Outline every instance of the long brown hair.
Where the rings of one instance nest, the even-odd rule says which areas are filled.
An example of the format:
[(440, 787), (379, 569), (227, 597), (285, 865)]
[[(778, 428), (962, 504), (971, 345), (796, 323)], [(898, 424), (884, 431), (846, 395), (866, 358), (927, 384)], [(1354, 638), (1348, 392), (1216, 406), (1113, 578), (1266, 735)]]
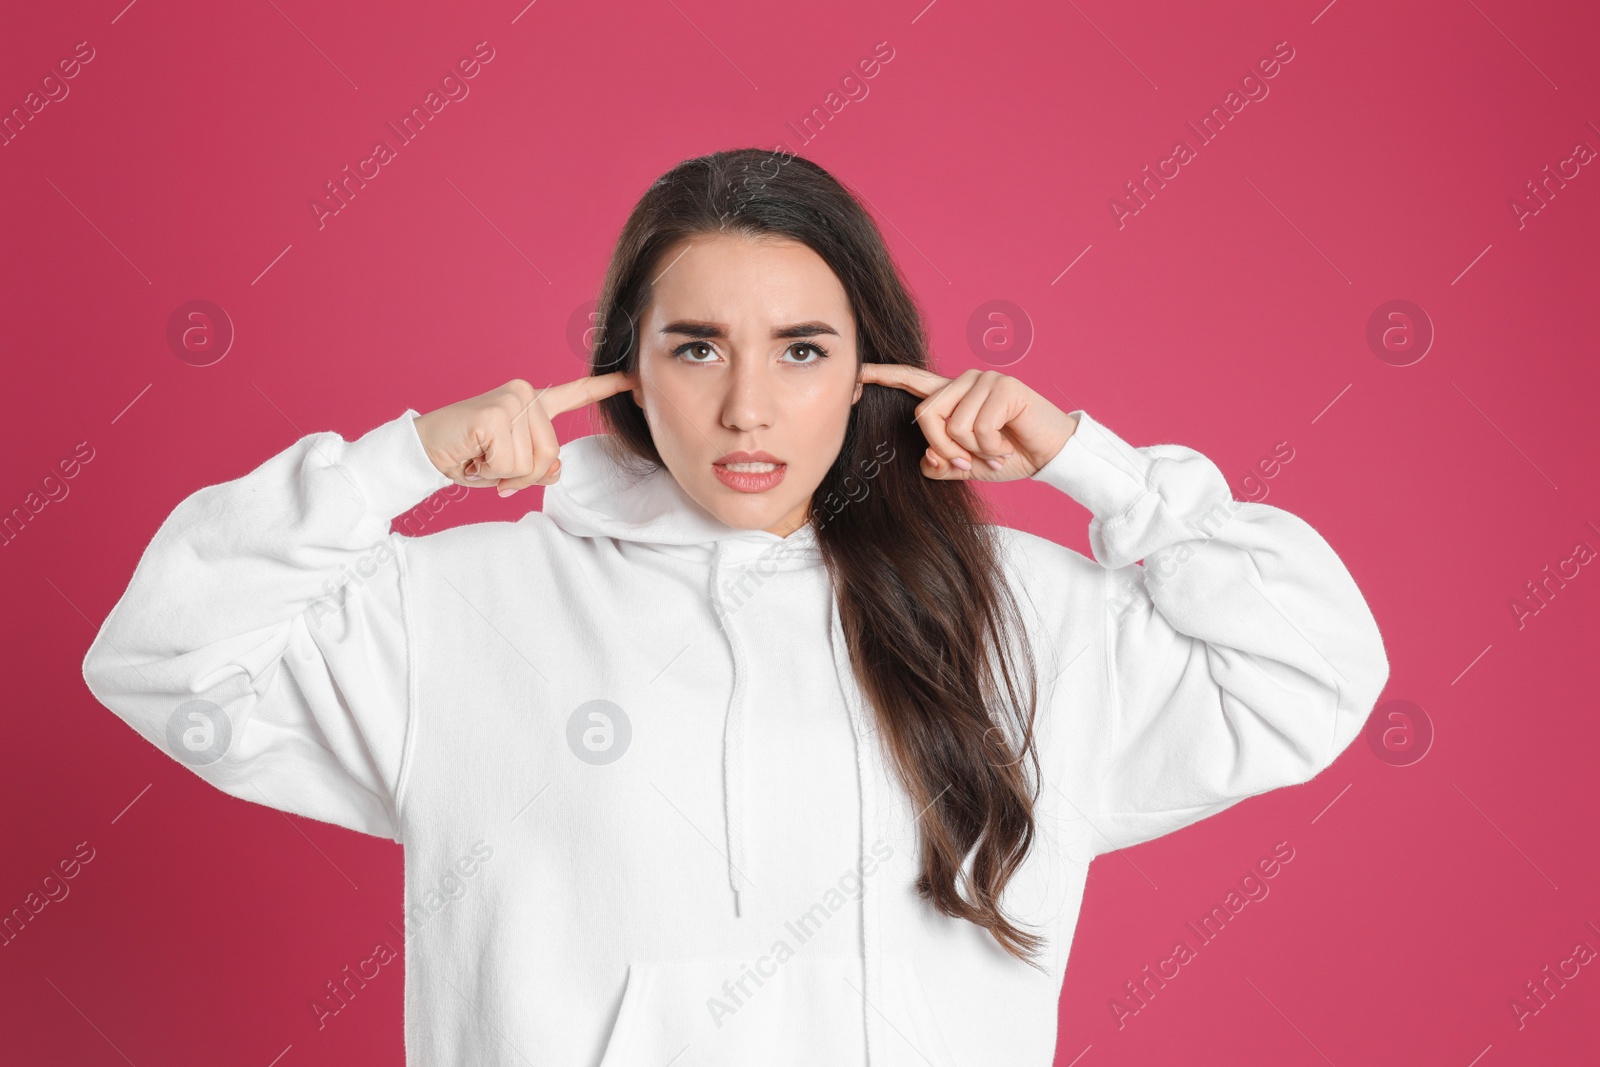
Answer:
[[(1043, 938), (1018, 928), (1000, 911), (1000, 896), (1035, 842), (1033, 808), (1039, 781), (1034, 732), (1036, 667), (1026, 641), (1018, 641), (1026, 672), (1011, 664), (1022, 622), (999, 560), (1000, 548), (984, 501), (969, 483), (923, 477), (917, 461), (927, 444), (912, 417), (918, 398), (896, 388), (867, 384), (851, 413), (841, 451), (814, 494), (810, 517), (830, 576), (855, 675), (874, 712), (898, 776), (917, 810), (922, 848), (917, 891), (943, 913), (985, 926), (1007, 953), (1032, 963)], [(640, 349), (636, 335), (663, 254), (683, 239), (713, 233), (786, 237), (809, 245), (840, 279), (855, 316), (860, 360), (929, 367), (923, 319), (875, 224), (856, 198), (822, 167), (797, 156), (751, 148), (726, 151), (684, 161), (654, 182), (636, 205), (618, 237), (597, 304), (591, 374), (636, 370)], [(662, 466), (642, 409), (623, 391), (600, 402), (602, 423), (622, 458)], [(1018, 673), (1029, 679), (1027, 702), (1018, 699)]]

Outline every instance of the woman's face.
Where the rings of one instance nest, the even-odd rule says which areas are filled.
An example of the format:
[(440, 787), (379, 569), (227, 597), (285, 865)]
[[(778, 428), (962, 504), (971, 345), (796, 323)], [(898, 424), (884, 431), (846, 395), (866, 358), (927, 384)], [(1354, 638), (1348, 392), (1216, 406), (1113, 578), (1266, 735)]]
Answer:
[[(841, 449), (852, 405), (859, 399), (855, 323), (844, 288), (826, 263), (806, 245), (786, 238), (753, 238), (720, 234), (688, 238), (662, 254), (652, 300), (640, 324), (638, 382), (632, 391), (649, 424), (658, 451), (680, 486), (702, 507), (727, 525), (787, 535), (807, 522), (811, 496)], [(753, 464), (737, 452), (759, 454)]]

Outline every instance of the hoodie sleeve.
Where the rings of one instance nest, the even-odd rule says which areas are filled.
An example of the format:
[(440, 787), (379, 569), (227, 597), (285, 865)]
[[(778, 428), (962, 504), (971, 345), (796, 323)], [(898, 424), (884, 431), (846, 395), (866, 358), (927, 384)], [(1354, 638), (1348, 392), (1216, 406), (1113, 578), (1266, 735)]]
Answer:
[(1352, 577), (1328, 543), (1307, 522), (1275, 506), (1236, 500), (1215, 463), (1191, 448), (1168, 444), (1134, 448), (1079, 409), (1077, 428), (1061, 451), (1032, 477), (1067, 493), (1090, 510), (1089, 542), (1105, 583), (1101, 605), (1110, 720), (1092, 731), (1101, 750), (1094, 760), (1091, 821), (1098, 854), (1138, 844), (1218, 813), (1242, 799), (1316, 777), (1357, 737), (1388, 678), (1389, 664), (1376, 622)]
[(83, 660), (83, 678), (93, 695), (152, 743), (227, 794), (365, 833), (400, 840), (399, 806), (413, 693), (404, 536), (390, 532), (391, 519), (452, 482), (429, 461), (408, 411), (349, 443), (332, 431), (308, 435), (239, 479), (198, 490), (179, 503), (150, 540), (125, 591), (103, 623)]

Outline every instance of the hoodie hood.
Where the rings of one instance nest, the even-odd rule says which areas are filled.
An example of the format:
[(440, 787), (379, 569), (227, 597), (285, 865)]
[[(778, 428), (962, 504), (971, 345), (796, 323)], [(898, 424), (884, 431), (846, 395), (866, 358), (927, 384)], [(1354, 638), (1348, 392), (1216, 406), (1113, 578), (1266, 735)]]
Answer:
[(741, 529), (724, 524), (688, 495), (664, 466), (640, 476), (615, 463), (602, 445), (607, 434), (593, 434), (561, 445), (562, 479), (545, 489), (543, 513), (569, 534), (586, 537), (607, 537), (647, 544), (683, 557), (710, 559), (715, 552), (723, 565), (761, 562), (764, 567), (781, 569), (822, 564), (821, 552), (809, 523), (786, 538), (767, 531)]
[(726, 623), (731, 609), (726, 586), (739, 578), (736, 572), (751, 565), (767, 571), (822, 567), (822, 555), (810, 522), (786, 538), (767, 531), (736, 528), (721, 522), (687, 494), (664, 466), (640, 475), (617, 464), (603, 446), (607, 434), (580, 437), (561, 446), (562, 480), (546, 488), (542, 513), (567, 533), (582, 537), (606, 537), (643, 544), (674, 555), (702, 561), (708, 566), (707, 599), (730, 646), (735, 671), (733, 693), (726, 712), (723, 760), (723, 786), (726, 840), (724, 853), (735, 915), (741, 915), (741, 896), (751, 885), (743, 872), (744, 847), (743, 810), (745, 696), (750, 663), (735, 629)]

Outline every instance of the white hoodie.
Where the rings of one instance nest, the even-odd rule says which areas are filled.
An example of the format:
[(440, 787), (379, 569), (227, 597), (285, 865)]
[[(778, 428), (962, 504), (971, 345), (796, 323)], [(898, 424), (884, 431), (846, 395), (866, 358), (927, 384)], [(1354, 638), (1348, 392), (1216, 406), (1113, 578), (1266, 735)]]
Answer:
[(1038, 971), (1004, 953), (982, 927), (939, 914), (917, 896), (916, 813), (889, 768), (851, 671), (812, 528), (785, 537), (726, 527), (692, 502), (665, 470), (631, 484), (589, 436), (562, 445), (563, 476), (538, 512), (411, 537), (390, 532), (391, 520), (452, 483), (429, 463), (409, 411), (349, 443), (333, 432), (311, 434), (241, 478), (192, 493), (164, 521), (86, 655), (83, 676), (93, 694), (141, 734), (228, 794), (403, 843), (405, 870), (405, 1046), (412, 1067), (470, 1064), (628, 1067), (1051, 1064), (1059, 996), (1090, 859), (1193, 823), (1263, 791), (1312, 779), (1358, 735), (1389, 674), (1379, 628), (1336, 552), (1302, 519), (1270, 505), (1236, 501), (1213, 462), (1182, 445), (1131, 446), (1079, 409), (1077, 432), (1033, 479), (1087, 507), (1093, 560), (1048, 539), (1001, 527), (1007, 573), (1022, 605), (1039, 676), (1037, 844), (1002, 900), (1007, 914), (1048, 938)]

